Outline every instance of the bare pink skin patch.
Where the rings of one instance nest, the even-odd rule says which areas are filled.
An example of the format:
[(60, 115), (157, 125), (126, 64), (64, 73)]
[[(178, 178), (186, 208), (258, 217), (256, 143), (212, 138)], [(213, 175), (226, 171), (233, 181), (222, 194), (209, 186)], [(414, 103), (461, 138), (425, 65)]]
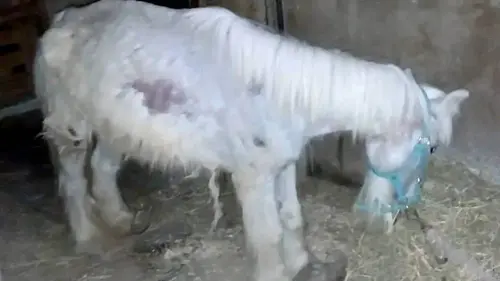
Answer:
[(150, 82), (142, 80), (136, 80), (132, 83), (132, 87), (136, 90), (142, 93), (144, 98), (143, 104), (148, 108), (151, 114), (165, 113), (169, 110), (171, 106), (178, 105), (182, 105), (186, 103), (187, 99), (186, 95), (182, 91), (175, 87), (175, 85), (173, 81), (161, 79)]

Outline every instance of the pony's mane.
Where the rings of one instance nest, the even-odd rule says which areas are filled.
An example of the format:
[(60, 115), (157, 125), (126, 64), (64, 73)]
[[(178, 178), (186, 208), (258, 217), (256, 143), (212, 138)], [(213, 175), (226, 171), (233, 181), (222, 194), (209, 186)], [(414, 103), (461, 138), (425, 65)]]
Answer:
[[(375, 63), (359, 59), (338, 50), (326, 50), (286, 36), (270, 32), (249, 20), (244, 19), (223, 8), (202, 8), (185, 11), (183, 16), (197, 41), (211, 49), (218, 59), (228, 60), (234, 71), (247, 83), (257, 83), (263, 85), (265, 93), (277, 102), (285, 112), (301, 112), (311, 123), (322, 119), (331, 120), (333, 115), (336, 124), (332, 124), (333, 130), (351, 130), (354, 134), (367, 135), (383, 133), (400, 124), (407, 119), (419, 118), (414, 114), (419, 114), (421, 110), (419, 98), (412, 89), (417, 84), (408, 78), (400, 68), (393, 65)], [(345, 129), (339, 126), (348, 124)]]

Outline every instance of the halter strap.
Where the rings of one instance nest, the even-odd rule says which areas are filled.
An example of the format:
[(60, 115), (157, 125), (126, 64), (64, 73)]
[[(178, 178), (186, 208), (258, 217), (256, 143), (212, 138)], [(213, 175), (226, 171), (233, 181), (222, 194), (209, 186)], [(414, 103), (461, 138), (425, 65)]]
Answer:
[[(430, 122), (430, 117), (435, 117), (435, 116), (431, 109), (430, 99), (429, 99), (425, 90), (419, 86), (422, 92), (428, 110), (428, 114), (425, 114), (422, 130), (422, 135), (419, 140), (415, 145), (412, 151), (408, 157), (400, 167), (390, 171), (381, 171), (373, 166), (373, 165), (368, 158), (367, 161), (368, 169), (377, 176), (388, 180), (395, 189), (397, 203), (389, 206), (391, 213), (399, 210), (408, 208), (411, 205), (418, 203), (420, 200), (420, 190), (424, 181), (424, 176), (430, 154), (430, 145), (431, 147), (429, 126)], [(419, 162), (416, 173), (419, 175), (416, 179), (418, 185), (415, 194), (412, 198), (407, 198), (406, 193), (407, 192), (406, 187), (402, 178), (402, 174), (406, 167), (410, 166), (415, 159)]]

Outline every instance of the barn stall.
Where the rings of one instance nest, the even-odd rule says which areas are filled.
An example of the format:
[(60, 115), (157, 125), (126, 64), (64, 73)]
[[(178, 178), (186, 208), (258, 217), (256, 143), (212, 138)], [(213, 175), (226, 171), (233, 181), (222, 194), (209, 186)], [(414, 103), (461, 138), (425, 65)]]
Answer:
[[(472, 93), (457, 123), (451, 148), (442, 148), (433, 159), (423, 193), (424, 200), (418, 209), (420, 215), (444, 241), (429, 239), (435, 232), (423, 233), (415, 220), (401, 218), (390, 235), (369, 231), (359, 226), (351, 208), (359, 190), (358, 183), (364, 172), (362, 143), (351, 144), (349, 136), (330, 135), (314, 141), (307, 153), (315, 158), (307, 166), (308, 173), (299, 177), (304, 214), (308, 224), (307, 240), (315, 254), (323, 260), (331, 260), (340, 249), (349, 256), (348, 280), (497, 280), (495, 269), (499, 264), (498, 219), (500, 215), (498, 188), (500, 177), (498, 167), (500, 152), (497, 147), (500, 132), (495, 107), (500, 101), (496, 93), (500, 39), (494, 37), (500, 26), (497, 17), (500, 7), (496, 1), (442, 1), (420, 0), (411, 1), (283, 0), (222, 1), (186, 2), (163, 1), (165, 5), (177, 8), (211, 5), (225, 6), (243, 16), (262, 22), (291, 35), (326, 48), (339, 48), (360, 57), (411, 68), (419, 81), (424, 81), (449, 91), (465, 86)], [(153, 205), (152, 227), (142, 235), (123, 239), (102, 258), (73, 253), (62, 213), (63, 209), (56, 195), (54, 181), (43, 142), (39, 141), (40, 117), (31, 101), (28, 87), (13, 99), (2, 91), (3, 106), (29, 104), (20, 111), (31, 110), (26, 115), (2, 119), (3, 153), (1, 212), (0, 266), (5, 280), (237, 280), (247, 277), (240, 213), (230, 188), (222, 194), (226, 214), (214, 237), (206, 238), (212, 216), (205, 178), (184, 181), (178, 172), (150, 171), (132, 163), (122, 171), (120, 180), (126, 202), (135, 209)], [(80, 5), (84, 2), (47, 1), (44, 7), (49, 15), (68, 5)], [(25, 36), (26, 46), (33, 46), (35, 36)], [(22, 126), (29, 129), (20, 134)], [(44, 23), (36, 23), (42, 30)]]

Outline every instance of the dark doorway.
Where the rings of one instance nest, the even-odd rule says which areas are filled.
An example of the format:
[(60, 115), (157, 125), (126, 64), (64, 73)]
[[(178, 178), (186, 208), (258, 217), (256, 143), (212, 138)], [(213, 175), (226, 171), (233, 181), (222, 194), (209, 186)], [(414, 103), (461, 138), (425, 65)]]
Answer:
[(196, 0), (141, 0), (141, 1), (153, 4), (155, 5), (167, 7), (175, 9), (180, 9), (193, 8), (198, 7), (198, 1)]

